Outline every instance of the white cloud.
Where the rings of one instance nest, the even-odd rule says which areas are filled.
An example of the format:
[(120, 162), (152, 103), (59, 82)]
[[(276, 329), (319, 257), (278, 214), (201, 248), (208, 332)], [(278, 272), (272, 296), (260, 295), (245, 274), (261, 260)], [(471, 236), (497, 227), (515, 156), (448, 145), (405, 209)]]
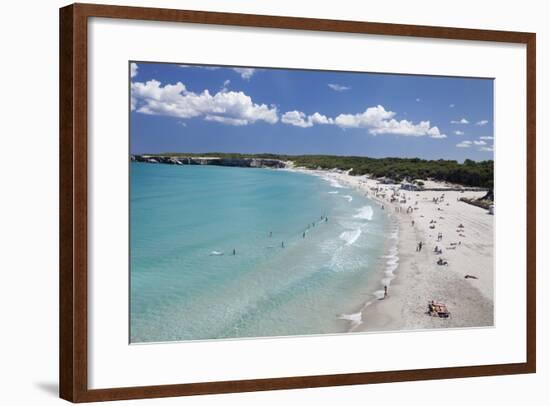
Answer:
[(492, 136), (480, 136), (479, 138), (482, 140), (492, 140), (495, 138)]
[(488, 120), (481, 120), (477, 122), (476, 121), (476, 125), (480, 126), (484, 126), (484, 125), (488, 124)]
[(131, 78), (134, 78), (138, 73), (139, 67), (136, 63), (132, 62), (130, 65), (130, 74)]
[(214, 115), (206, 115), (205, 118), (206, 121), (210, 121), (237, 126), (243, 126), (249, 124), (249, 121), (246, 119), (227, 117)]
[(310, 127), (316, 124), (332, 124), (344, 129), (349, 128), (366, 128), (372, 135), (386, 134), (390, 134), (410, 136), (427, 136), (438, 139), (447, 138), (436, 126), (431, 126), (429, 121), (422, 121), (416, 124), (407, 120), (394, 120), (395, 112), (385, 110), (383, 106), (368, 107), (363, 113), (353, 114), (341, 114), (332, 119), (319, 113), (315, 113), (309, 116), (302, 112), (298, 111), (290, 111), (285, 113), (282, 117), (282, 122), (288, 124), (304, 128)]
[(454, 108), (455, 106), (455, 104), (450, 104), (449, 106), (450, 108)]
[(353, 114), (339, 114), (334, 120), (335, 124), (342, 128), (379, 128), (385, 125), (384, 123), (393, 118), (397, 114), (391, 111), (386, 111), (384, 107), (380, 105), (367, 108), (363, 113)]
[(282, 115), (281, 120), (283, 123), (304, 128), (311, 127), (316, 124), (333, 124), (333, 120), (317, 112), (311, 115), (307, 116), (304, 112), (296, 111), (289, 111)]
[(461, 142), (457, 144), (456, 143), (456, 147), (463, 148), (468, 148), (472, 146), (472, 141), (471, 141), (466, 140)]
[[(152, 80), (145, 82), (135, 82), (131, 84), (131, 109), (143, 114), (168, 116), (186, 119), (198, 117), (208, 121), (216, 122), (236, 126), (244, 126), (260, 120), (275, 125), (279, 120), (278, 110), (274, 105), (258, 104), (253, 102), (251, 97), (240, 91), (229, 91), (226, 87), (230, 82), (226, 80), (221, 91), (213, 95), (207, 90), (197, 93), (188, 90), (183, 83), (170, 84), (162, 85), (158, 80)], [(382, 105), (367, 108), (364, 112), (356, 114), (340, 114), (334, 118), (328, 117), (318, 112), (309, 115), (297, 110), (287, 112), (282, 115), (281, 121), (286, 124), (304, 128), (308, 128), (317, 125), (335, 125), (341, 128), (365, 128), (373, 135), (390, 134), (408, 136), (426, 136), (436, 139), (442, 139), (448, 137), (435, 126), (431, 126), (430, 121), (421, 121), (417, 123), (407, 120), (395, 120), (396, 113), (385, 109)]]
[(310, 121), (314, 124), (333, 124), (333, 120), (317, 112), (312, 115), (309, 116), (308, 119)]
[(441, 134), (438, 127), (430, 127), (430, 121), (422, 121), (417, 124), (407, 120), (399, 120), (392, 119), (390, 120), (384, 120), (380, 122), (378, 126), (369, 130), (370, 134), (389, 134), (411, 136), (429, 136), (433, 138), (446, 138), (446, 134)]
[(453, 120), (452, 119), (451, 124), (469, 124), (469, 122), (466, 118), (462, 118), (459, 120)]
[(328, 87), (333, 90), (339, 92), (347, 91), (347, 90), (351, 89), (351, 87), (337, 84), (331, 84), (333, 83), (329, 84), (328, 83)]
[(379, 106), (366, 108), (365, 112), (353, 115), (347, 114), (341, 114), (334, 119), (335, 124), (343, 128), (368, 128), (370, 133), (375, 135), (382, 134), (391, 134), (413, 136), (430, 136), (434, 138), (445, 138), (446, 136), (440, 133), (438, 127), (431, 127), (429, 121), (422, 121), (416, 124), (407, 120), (403, 120), (397, 121), (394, 117), (397, 113), (390, 111), (386, 111), (383, 106)]
[(248, 80), (253, 76), (256, 71), (256, 69), (252, 68), (232, 68), (234, 71), (240, 75), (242, 79)]
[(416, 102), (420, 102), (422, 100), (420, 98), (416, 98)]
[(453, 132), (455, 135), (464, 135), (465, 133), (463, 131), (457, 130)]
[[(130, 74), (131, 78), (134, 78), (138, 73), (139, 67), (136, 63), (132, 62), (130, 65)], [(134, 96), (132, 95), (131, 94), (130, 101), (130, 110), (133, 111), (135, 110), (136, 106), (136, 100)]]
[(278, 113), (276, 107), (254, 103), (250, 97), (242, 92), (228, 91), (222, 91), (212, 95), (206, 89), (199, 94), (189, 91), (183, 83), (161, 85), (160, 81), (152, 80), (145, 83), (138, 82), (132, 83), (131, 87), (133, 106), (139, 113), (184, 118), (202, 117), (206, 120), (233, 125), (245, 125), (260, 121), (264, 121), (271, 124), (278, 123)]
[(294, 110), (296, 111), (290, 111), (283, 114), (281, 118), (281, 122), (287, 124), (300, 127), (305, 128), (313, 126), (313, 124), (307, 121), (305, 113), (301, 112)]
[(487, 142), (482, 139), (478, 140), (472, 140), (474, 141), (466, 140), (461, 142), (457, 144), (456, 143), (456, 147), (463, 148), (469, 148), (474, 146), (479, 147), (477, 151), (486, 152), (491, 152), (494, 150), (493, 145), (488, 145)]
[(228, 79), (223, 82), (223, 87), (222, 85), (221, 91), (224, 92), (228, 91), (228, 86), (230, 85), (231, 81)]

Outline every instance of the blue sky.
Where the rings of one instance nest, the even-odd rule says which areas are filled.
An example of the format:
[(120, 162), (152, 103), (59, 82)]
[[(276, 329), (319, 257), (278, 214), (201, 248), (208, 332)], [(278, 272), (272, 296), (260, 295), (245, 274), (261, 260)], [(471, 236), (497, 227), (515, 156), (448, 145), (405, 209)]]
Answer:
[(427, 76), (254, 68), (212, 67), (175, 64), (130, 62), (131, 109), (130, 114), (131, 153), (180, 152), (221, 152), (352, 155), (378, 157), (418, 157), (428, 159), (484, 160), (493, 158), (493, 80)]

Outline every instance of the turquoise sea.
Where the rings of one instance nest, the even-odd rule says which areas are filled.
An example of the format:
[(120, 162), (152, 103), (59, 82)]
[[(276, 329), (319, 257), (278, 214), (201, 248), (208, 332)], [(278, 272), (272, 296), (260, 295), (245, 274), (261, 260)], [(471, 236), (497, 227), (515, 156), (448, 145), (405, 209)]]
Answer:
[(228, 338), (341, 333), (349, 331), (353, 317), (381, 286), (389, 247), (388, 238), (394, 226), (378, 205), (352, 189), (318, 176), (282, 170), (207, 166), (183, 166), (131, 162), (130, 167), (131, 180), (130, 201), (130, 342), (137, 343)]

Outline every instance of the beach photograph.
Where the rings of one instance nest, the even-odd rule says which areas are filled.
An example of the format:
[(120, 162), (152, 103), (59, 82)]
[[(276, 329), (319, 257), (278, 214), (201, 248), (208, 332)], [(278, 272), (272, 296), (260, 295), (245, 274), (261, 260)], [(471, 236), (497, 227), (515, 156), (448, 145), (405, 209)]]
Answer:
[(188, 341), (416, 331), (442, 329), (494, 327), (494, 215), (494, 79), (405, 74), (208, 65), (182, 63), (131, 61), (128, 66), (129, 106), (129, 341), (133, 344)]

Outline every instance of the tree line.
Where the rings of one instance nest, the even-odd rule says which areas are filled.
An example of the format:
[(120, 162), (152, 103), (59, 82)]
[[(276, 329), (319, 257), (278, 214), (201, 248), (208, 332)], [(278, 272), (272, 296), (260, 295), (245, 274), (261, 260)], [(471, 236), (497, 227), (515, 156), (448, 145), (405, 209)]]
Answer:
[(375, 177), (387, 177), (399, 182), (431, 179), (439, 181), (444, 181), (472, 187), (481, 187), (493, 189), (494, 163), (492, 159), (478, 162), (468, 159), (461, 163), (455, 160), (428, 160), (417, 158), (375, 158), (355, 156), (315, 155), (250, 154), (232, 153), (212, 153), (173, 153), (151, 154), (162, 156), (193, 156), (216, 157), (233, 159), (246, 158), (254, 158), (275, 159), (294, 162), (295, 166), (304, 167), (310, 169), (337, 169), (345, 171), (351, 170), (350, 175), (369, 175)]

